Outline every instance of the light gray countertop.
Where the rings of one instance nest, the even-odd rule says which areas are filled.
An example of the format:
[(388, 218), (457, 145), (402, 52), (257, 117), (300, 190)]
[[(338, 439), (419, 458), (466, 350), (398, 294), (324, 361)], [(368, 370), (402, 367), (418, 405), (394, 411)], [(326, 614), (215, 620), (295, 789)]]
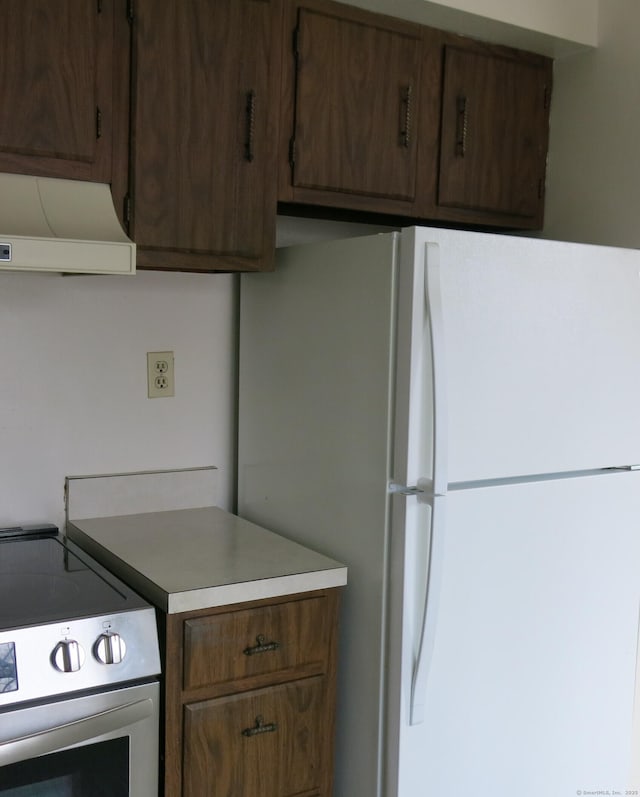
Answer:
[(347, 580), (347, 568), (338, 562), (216, 507), (205, 507), (70, 521), (67, 525), (68, 536), (148, 600), (168, 613), (174, 613), (345, 585)]

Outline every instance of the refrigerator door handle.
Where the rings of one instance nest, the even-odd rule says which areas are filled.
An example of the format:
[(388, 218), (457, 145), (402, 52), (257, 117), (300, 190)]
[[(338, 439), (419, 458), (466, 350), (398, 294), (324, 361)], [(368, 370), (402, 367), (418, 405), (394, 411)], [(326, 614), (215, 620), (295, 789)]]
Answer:
[[(424, 254), (424, 310), (428, 327), (428, 342), (432, 373), (431, 417), (432, 453), (432, 481), (418, 480), (418, 488), (430, 488), (421, 492), (412, 490), (404, 494), (416, 495), (418, 501), (431, 504), (430, 536), (427, 560), (424, 564), (426, 572), (426, 584), (419, 643), (412, 676), (409, 719), (411, 725), (421, 724), (424, 720), (428, 676), (433, 652), (438, 614), (443, 561), (444, 539), (444, 499), (448, 485), (447, 446), (447, 408), (444, 328), (440, 282), (440, 247), (434, 243), (426, 243)], [(427, 396), (422, 396), (422, 412), (428, 408)]]
[(425, 307), (429, 328), (432, 376), (432, 432), (433, 446), (432, 450), (433, 490), (434, 495), (445, 495), (448, 484), (448, 468), (447, 455), (448, 443), (447, 434), (448, 428), (447, 415), (446, 374), (444, 329), (440, 283), (440, 250), (438, 244), (426, 243), (425, 250), (424, 292)]
[(443, 565), (446, 524), (445, 519), (445, 497), (435, 495), (430, 502), (432, 506), (426, 589), (418, 653), (414, 666), (411, 689), (410, 710), (410, 725), (420, 725), (424, 720), (428, 676), (433, 653), (439, 610)]

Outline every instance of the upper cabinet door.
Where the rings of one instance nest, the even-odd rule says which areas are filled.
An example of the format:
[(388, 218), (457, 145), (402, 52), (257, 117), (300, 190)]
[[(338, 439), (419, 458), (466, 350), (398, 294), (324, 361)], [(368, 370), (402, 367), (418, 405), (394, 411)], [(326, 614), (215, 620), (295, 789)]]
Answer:
[(0, 23), (3, 35), (2, 58), (0, 62), (0, 171), (29, 173), (46, 176), (111, 182), (114, 178), (112, 154), (121, 156), (119, 166), (126, 171), (126, 142), (127, 116), (128, 26), (124, 3), (117, 8), (114, 0), (54, 0), (3, 0), (0, 6)]
[(491, 223), (515, 223), (525, 227), (541, 225), (543, 204), (551, 81), (550, 61), (540, 57), (493, 52), (490, 48), (476, 48), (471, 44), (463, 49), (453, 46), (445, 47), (438, 205), (479, 212)]
[(132, 234), (138, 246), (138, 264), (143, 267), (198, 270), (260, 269), (268, 265), (273, 256), (276, 209), (275, 136), (273, 98), (276, 60), (273, 32), (278, 30), (277, 0), (164, 0), (137, 0), (134, 34), (134, 117), (132, 147)]
[(332, 203), (330, 192), (335, 194), (334, 202), (345, 206), (366, 207), (359, 198), (377, 198), (377, 207), (384, 209), (384, 198), (412, 204), (416, 194), (416, 163), (421, 82), (422, 42), (419, 28), (404, 22), (331, 3), (309, 1), (292, 5), (295, 16), (288, 19), (295, 25), (292, 64), (294, 97), (289, 106), (294, 115), (284, 122), (283, 136), (291, 136), (288, 184), (280, 198), (306, 201), (304, 191), (325, 192), (320, 199)]

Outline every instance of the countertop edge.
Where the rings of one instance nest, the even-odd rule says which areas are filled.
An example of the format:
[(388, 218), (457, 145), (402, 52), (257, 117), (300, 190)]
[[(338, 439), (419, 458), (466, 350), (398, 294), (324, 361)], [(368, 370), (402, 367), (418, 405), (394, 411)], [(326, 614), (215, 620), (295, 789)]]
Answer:
[(289, 595), (343, 586), (347, 585), (347, 566), (331, 569), (288, 575), (279, 577), (229, 584), (169, 594), (166, 608), (167, 614), (173, 614)]

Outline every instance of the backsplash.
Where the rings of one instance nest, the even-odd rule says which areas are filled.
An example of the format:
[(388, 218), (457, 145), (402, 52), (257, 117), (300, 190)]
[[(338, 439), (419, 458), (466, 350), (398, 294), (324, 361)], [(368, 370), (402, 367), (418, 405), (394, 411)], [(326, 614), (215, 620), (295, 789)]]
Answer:
[(139, 473), (99, 474), (77, 477), (71, 476), (66, 479), (66, 515), (67, 521), (162, 512), (213, 506), (217, 503), (219, 494), (218, 483), (218, 469), (213, 466), (173, 470), (159, 470)]
[[(235, 386), (235, 276), (143, 272), (133, 276), (68, 276), (3, 272), (0, 281), (0, 526), (43, 521), (64, 524), (64, 477), (74, 475), (217, 466), (219, 490), (217, 503), (223, 508), (232, 508), (234, 484)], [(147, 399), (146, 351), (168, 351), (175, 353), (175, 398)]]

